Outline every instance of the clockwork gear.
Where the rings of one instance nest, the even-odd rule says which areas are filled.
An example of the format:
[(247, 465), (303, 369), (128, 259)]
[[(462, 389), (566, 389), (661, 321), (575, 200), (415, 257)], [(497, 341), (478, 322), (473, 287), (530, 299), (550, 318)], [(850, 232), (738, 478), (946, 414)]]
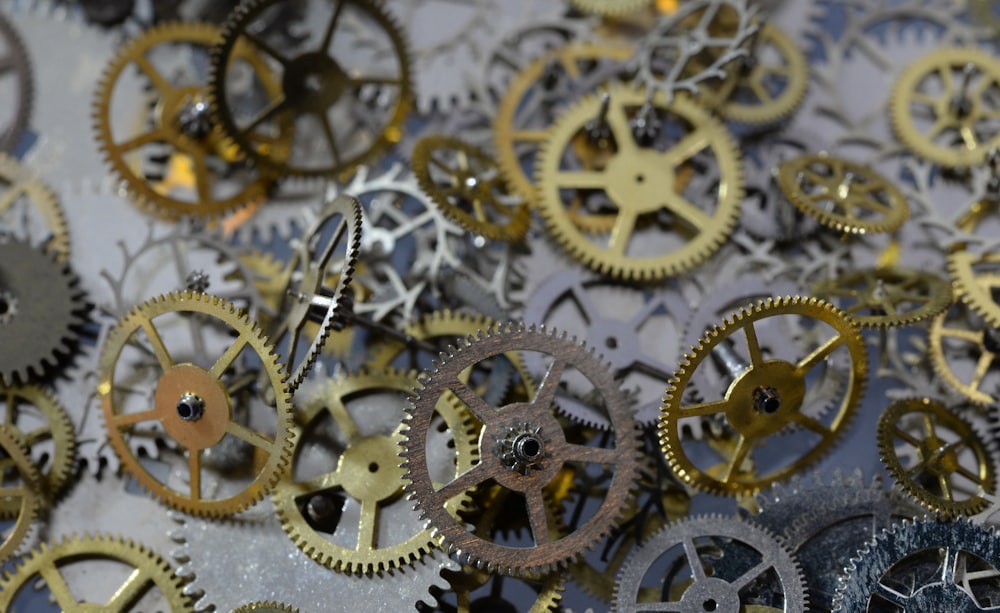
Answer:
[(6, 17), (0, 15), (0, 35), (5, 51), (3, 65), (0, 69), (0, 82), (4, 83), (5, 91), (16, 90), (15, 102), (5, 114), (10, 116), (0, 127), (0, 151), (7, 153), (13, 152), (28, 128), (34, 100), (34, 87), (32, 67), (25, 47), (16, 29)]
[(928, 351), (933, 369), (948, 386), (976, 405), (988, 405), (994, 403), (1000, 394), (1000, 389), (996, 366), (1000, 357), (1000, 329), (986, 324), (978, 317), (957, 306), (935, 317), (930, 326)]
[(267, 601), (265, 602), (256, 602), (244, 605), (232, 611), (231, 613), (299, 613), (298, 609), (286, 604), (273, 601)]
[(0, 235), (7, 234), (54, 254), (58, 263), (66, 263), (70, 255), (70, 236), (64, 213), (55, 194), (49, 186), (14, 158), (0, 152)]
[(813, 287), (814, 296), (828, 300), (851, 315), (855, 322), (865, 328), (879, 328), (905, 326), (934, 317), (949, 307), (952, 301), (951, 287), (947, 281), (933, 274), (922, 271), (891, 267), (882, 267), (873, 269), (844, 272), (835, 279), (822, 280)]
[[(559, 606), (565, 582), (563, 574), (553, 573), (537, 581), (493, 575), (485, 571), (467, 566), (460, 571), (446, 571), (442, 573), (451, 588), (447, 591), (432, 589), (430, 594), (438, 600), (438, 607), (431, 607), (418, 602), (417, 610), (421, 613), (474, 613), (478, 611), (523, 610), (527, 613), (554, 613), (561, 610)], [(525, 594), (533, 593), (534, 598), (529, 597), (530, 607), (526, 608)]]
[(978, 254), (966, 249), (955, 249), (947, 256), (947, 267), (958, 297), (971, 309), (985, 319), (988, 324), (996, 328), (1000, 328), (1000, 252), (991, 249)]
[[(0, 563), (5, 562), (14, 555), (27, 533), (32, 523), (41, 509), (42, 498), (38, 488), (40, 478), (27, 450), (14, 433), (5, 428), (0, 427), (0, 485), (0, 498), (3, 502), (4, 512), (0, 517)], [(14, 513), (7, 513), (8, 506)]]
[(641, 11), (652, 4), (654, 0), (570, 0), (571, 5), (578, 10), (587, 14), (615, 18)]

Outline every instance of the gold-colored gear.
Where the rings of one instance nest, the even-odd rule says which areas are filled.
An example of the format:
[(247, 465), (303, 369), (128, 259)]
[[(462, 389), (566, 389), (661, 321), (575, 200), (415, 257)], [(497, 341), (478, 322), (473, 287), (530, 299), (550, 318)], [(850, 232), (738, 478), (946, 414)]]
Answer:
[[(272, 496), (281, 525), (299, 548), (317, 562), (343, 573), (364, 574), (382, 573), (415, 563), (435, 547), (436, 541), (430, 529), (420, 529), (401, 542), (394, 543), (381, 516), (391, 507), (411, 509), (403, 494), (404, 480), (397, 456), (402, 438), (403, 401), (399, 402), (399, 415), (387, 415), (381, 429), (373, 429), (371, 409), (364, 397), (375, 394), (397, 394), (404, 398), (419, 384), (415, 371), (407, 372), (387, 369), (380, 371), (364, 371), (348, 376), (339, 375), (319, 387), (297, 415), (297, 442), (289, 474), (278, 483)], [(449, 468), (451, 478), (472, 467), (477, 457), (477, 428), (471, 424), (472, 419), (444, 400), (437, 409), (451, 437), (448, 442), (455, 457)], [(358, 510), (356, 525), (341, 523), (328, 536), (312, 525), (307, 517), (312, 500), (323, 494), (323, 504), (331, 500), (330, 491), (345, 500), (334, 504), (338, 509), (347, 507), (350, 501), (357, 502)], [(329, 471), (316, 475), (317, 465), (304, 468), (311, 478), (298, 481), (297, 469), (310, 444), (333, 443), (332, 447), (342, 451), (323, 465)], [(458, 497), (448, 505), (454, 515), (469, 502), (467, 498)], [(312, 430), (321, 430), (319, 443), (308, 435)], [(354, 527), (357, 535), (353, 546), (344, 544), (353, 534)], [(419, 519), (413, 517), (414, 524), (420, 525)]]
[[(934, 512), (948, 516), (972, 516), (984, 510), (990, 503), (978, 494), (995, 492), (996, 483), (995, 459), (987, 446), (983, 434), (967, 421), (938, 401), (927, 398), (911, 398), (894, 401), (880, 416), (877, 428), (877, 442), (883, 464), (901, 488), (923, 506)], [(902, 450), (915, 450), (917, 463), (905, 466), (900, 456)], [(976, 466), (963, 465), (971, 460)]]
[[(521, 610), (527, 613), (547, 613), (561, 610), (559, 606), (565, 585), (564, 573), (556, 572), (535, 581), (502, 577), (481, 569), (464, 566), (461, 571), (442, 570), (442, 576), (448, 581), (455, 600), (455, 605), (439, 608), (432, 611), (452, 611), (456, 613), (473, 613), (486, 610)], [(516, 599), (505, 599), (501, 592), (502, 588), (494, 583), (483, 597), (477, 598), (475, 592), (491, 582), (501, 581), (505, 584), (514, 581), (523, 581), (538, 594), (529, 608), (525, 609), (529, 597), (525, 589), (518, 590)]]
[[(23, 198), (37, 211), (44, 222), (49, 235), (41, 246), (48, 252), (54, 254), (56, 261), (63, 264), (68, 261), (70, 253), (70, 239), (68, 226), (57, 196), (48, 185), (22, 165), (14, 158), (4, 153), (0, 153), (0, 219), (13, 210), (15, 204)], [(36, 246), (38, 237), (25, 236), (20, 238)], [(0, 229), (11, 230), (7, 223), (0, 222)]]
[[(126, 43), (109, 63), (96, 89), (93, 107), (94, 127), (98, 145), (112, 171), (125, 185), (133, 201), (147, 211), (173, 222), (189, 215), (205, 219), (220, 217), (237, 209), (263, 202), (275, 179), (251, 168), (245, 157), (226, 140), (218, 126), (208, 119), (208, 82), (175, 84), (154, 65), (149, 58), (157, 51), (163, 52), (177, 46), (200, 49), (206, 54), (222, 35), (217, 26), (205, 23), (176, 22), (156, 25)], [(123, 110), (112, 106), (121, 77), (134, 65), (151, 86), (155, 103), (150, 118), (141, 107), (140, 125), (125, 133), (113, 123)], [(246, 45), (239, 45), (236, 50), (240, 62), (253, 71), (255, 82), (269, 95), (277, 95), (282, 88), (261, 57)], [(143, 171), (142, 147), (156, 143), (166, 144), (170, 149), (165, 178), (149, 178)], [(222, 164), (228, 169), (240, 168), (248, 173), (237, 185), (230, 185), (221, 190), (216, 189), (224, 178), (215, 168)], [(200, 119), (185, 120), (185, 114), (204, 113)], [(188, 129), (184, 126), (186, 121), (206, 124)]]
[(413, 148), (412, 161), (414, 174), (421, 188), (445, 216), (470, 231), (492, 240), (515, 242), (523, 240), (530, 224), (530, 210), (527, 200), (510, 192), (502, 180), (497, 163), (488, 153), (456, 138), (440, 135), (432, 135), (420, 139)]
[[(42, 497), (39, 491), (40, 478), (30, 458), (28, 451), (13, 433), (4, 428), (0, 428), (0, 499), (5, 507), (15, 507), (14, 524), (10, 525), (5, 521), (0, 536), (0, 565), (12, 557), (25, 537), (30, 526), (41, 509)], [(4, 591), (0, 590), (0, 599)]]
[[(796, 297), (769, 298), (736, 313), (707, 333), (684, 359), (668, 385), (658, 426), (661, 447), (669, 465), (682, 481), (702, 491), (723, 495), (751, 495), (804, 469), (818, 461), (844, 433), (862, 398), (867, 376), (866, 348), (858, 326), (843, 312), (821, 299)], [(817, 339), (814, 347), (800, 349), (793, 360), (767, 359), (761, 354), (756, 328), (758, 322), (774, 316), (794, 316), (806, 318), (816, 327), (834, 333), (825, 340)], [(717, 416), (725, 418), (727, 430), (737, 434), (736, 447), (725, 460), (727, 469), (714, 475), (688, 454), (690, 442), (681, 437), (680, 420), (696, 416)], [(722, 399), (694, 403), (685, 399), (688, 385), (695, 370), (712, 352), (736, 351), (729, 338), (738, 332), (744, 337), (741, 347), (746, 364), (725, 391)], [(809, 416), (808, 410), (802, 410), (809, 384), (807, 375), (826, 361), (831, 354), (843, 346), (850, 360), (850, 368), (844, 382), (843, 396), (839, 406), (820, 419)], [(819, 436), (794, 459), (773, 467), (756, 460), (752, 452), (770, 437), (793, 430), (802, 437), (807, 431)], [(755, 473), (743, 472), (747, 459), (755, 460)]]
[(1000, 61), (991, 53), (972, 47), (937, 48), (911, 63), (904, 69), (894, 84), (890, 105), (890, 113), (894, 131), (902, 143), (922, 158), (949, 168), (974, 166), (983, 163), (989, 150), (1000, 145), (1000, 131), (996, 130), (996, 120), (1000, 113), (993, 94), (1000, 85)]
[(244, 605), (232, 611), (231, 613), (300, 613), (298, 609), (286, 604), (273, 601), (267, 601), (265, 602), (256, 602)]
[[(929, 333), (929, 353), (934, 370), (948, 385), (969, 401), (977, 405), (988, 405), (997, 401), (997, 397), (982, 389), (984, 379), (1000, 358), (1000, 334), (995, 327), (985, 326), (977, 330), (966, 317), (950, 318), (948, 310), (937, 316), (932, 322)], [(967, 382), (961, 380), (946, 355), (945, 338), (952, 344), (959, 343), (964, 344), (963, 353), (973, 358), (976, 363), (971, 379)]]
[(587, 14), (615, 18), (631, 14), (645, 9), (652, 5), (654, 0), (570, 0), (571, 5), (578, 10)]
[(947, 280), (927, 272), (893, 267), (881, 267), (872, 269), (844, 272), (834, 279), (826, 279), (814, 284), (813, 295), (831, 302), (848, 313), (862, 328), (881, 328), (905, 326), (934, 317), (949, 307), (952, 301), (951, 286)]
[(1000, 291), (1000, 252), (984, 252), (978, 255), (964, 249), (956, 249), (947, 255), (947, 267), (958, 297), (971, 309), (983, 317), (991, 327), (1000, 328), (1000, 304), (996, 297)]
[[(290, 428), (292, 420), (290, 395), (286, 391), (286, 376), (266, 338), (246, 314), (217, 297), (185, 291), (159, 296), (137, 307), (119, 321), (109, 334), (101, 356), (99, 389), (108, 439), (126, 470), (159, 499), (170, 507), (201, 516), (222, 516), (237, 512), (255, 503), (272, 489), (289, 460), (292, 444)], [(190, 363), (175, 363), (157, 328), (156, 318), (166, 314), (188, 314), (228, 328), (234, 338), (232, 344), (206, 368)], [(253, 351), (263, 371), (258, 379), (267, 384), (275, 413), (276, 430), (273, 434), (260, 432), (240, 421), (234, 413), (233, 397), (222, 378), (244, 349)], [(240, 491), (227, 497), (211, 498), (202, 491), (203, 452), (219, 444), (227, 436), (243, 441), (253, 449), (252, 476)], [(130, 438), (143, 435), (137, 426), (145, 422), (156, 422), (188, 457), (188, 486), (182, 487), (162, 482), (148, 470), (131, 449)], [(128, 385), (129, 372), (118, 369), (118, 361), (125, 347), (142, 346), (143, 335), (149, 345), (147, 349), (156, 360), (158, 375), (152, 408), (137, 412), (123, 412), (119, 400), (120, 387)], [(211, 361), (212, 356), (195, 356), (200, 360)]]
[(890, 232), (899, 228), (909, 218), (909, 208), (906, 198), (897, 187), (870, 167), (820, 152), (791, 158), (779, 166), (778, 183), (785, 196), (802, 212), (816, 219), (826, 227), (847, 234), (865, 234)]
[[(54, 545), (44, 543), (17, 562), (13, 571), (4, 575), (0, 581), (0, 610), (9, 612), (23, 590), (34, 590), (36, 585), (42, 581), (56, 604), (62, 611), (104, 611), (115, 613), (133, 610), (138, 600), (158, 590), (162, 599), (162, 605), (174, 612), (193, 611), (191, 600), (182, 593), (183, 581), (176, 576), (168, 564), (146, 546), (111, 535), (88, 536), (67, 538)], [(124, 581), (105, 603), (80, 602), (77, 593), (86, 591), (79, 589), (83, 581), (93, 581), (94, 577), (82, 572), (66, 572), (69, 567), (84, 565), (92, 572), (99, 572), (100, 565), (93, 562), (112, 562), (131, 568), (131, 572), (124, 574)]]
[[(563, 169), (567, 153), (581, 131), (601, 113), (602, 97), (588, 96), (562, 114), (553, 127), (539, 157), (536, 176), (539, 187), (540, 210), (550, 233), (570, 255), (588, 267), (608, 276), (628, 280), (658, 280), (687, 271), (711, 256), (728, 237), (736, 224), (743, 195), (743, 173), (739, 151), (725, 127), (688, 96), (678, 95), (671, 104), (667, 104), (665, 94), (657, 93), (652, 100), (653, 109), (674, 119), (686, 131), (675, 144), (664, 151), (638, 145), (629, 122), (647, 101), (647, 91), (616, 85), (609, 90), (609, 106), (606, 118), (614, 150), (601, 169)], [(693, 157), (708, 148), (716, 160), (719, 177), (714, 211), (707, 211), (701, 206), (690, 201), (677, 191), (678, 171)], [(611, 233), (600, 236), (589, 236), (580, 230), (566, 211), (565, 194), (588, 191), (605, 191), (617, 210)], [(649, 226), (659, 229), (656, 241), (642, 247), (659, 251), (653, 254), (630, 252), (630, 243), (636, 232)], [(665, 227), (655, 219), (664, 212), (670, 215)], [(668, 240), (667, 227), (675, 240)]]

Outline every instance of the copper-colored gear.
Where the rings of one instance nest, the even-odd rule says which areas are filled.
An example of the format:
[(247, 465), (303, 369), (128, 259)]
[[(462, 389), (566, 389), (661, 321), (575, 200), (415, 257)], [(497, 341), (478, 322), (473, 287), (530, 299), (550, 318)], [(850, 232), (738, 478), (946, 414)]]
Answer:
[(1000, 328), (1000, 301), (997, 297), (1000, 290), (1000, 252), (985, 252), (977, 254), (965, 249), (956, 249), (947, 255), (947, 267), (958, 297), (971, 309), (985, 319), (987, 323), (995, 328)]
[[(5, 222), (0, 222), (0, 228), (11, 231), (22, 240), (26, 240), (34, 245), (41, 245), (46, 251), (54, 254), (57, 262), (66, 264), (70, 255), (70, 239), (68, 226), (58, 198), (49, 186), (14, 158), (0, 152), (0, 214), (0, 219), (13, 210), (16, 203), (23, 198), (39, 215), (43, 221), (48, 232), (48, 237), (30, 236), (21, 236)], [(40, 237), (45, 239), (43, 243), (39, 243)]]
[(880, 328), (905, 326), (934, 317), (949, 307), (952, 301), (951, 287), (947, 280), (923, 271), (891, 267), (883, 267), (865, 270), (842, 272), (834, 279), (822, 280), (813, 286), (813, 295), (831, 302), (847, 312), (862, 328)]
[[(12, 557), (26, 535), (29, 528), (41, 509), (42, 497), (39, 491), (40, 478), (30, 458), (28, 451), (13, 433), (4, 428), (0, 428), (0, 500), (4, 501), (5, 506), (15, 507), (14, 524), (9, 526), (7, 521), (0, 535), (0, 565)], [(0, 599), (4, 591), (0, 590)]]
[[(950, 311), (943, 312), (932, 321), (929, 333), (929, 354), (931, 363), (935, 371), (947, 385), (959, 393), (967, 400), (977, 405), (987, 405), (995, 403), (999, 394), (988, 392), (982, 388), (988, 374), (1000, 360), (1000, 333), (997, 328), (989, 326), (980, 326), (962, 315), (961, 311), (957, 306), (958, 317), (951, 317)], [(949, 350), (956, 350), (955, 344), (960, 344), (962, 355), (967, 356), (975, 362), (971, 379), (966, 382), (960, 379), (961, 373), (956, 371), (947, 354)], [(951, 346), (945, 347), (945, 339)]]
[[(169, 506), (196, 515), (221, 516), (233, 513), (252, 505), (272, 489), (289, 460), (293, 443), (290, 430), (292, 418), (290, 395), (286, 392), (286, 376), (267, 340), (245, 314), (219, 298), (184, 291), (157, 297), (137, 307), (120, 321), (109, 334), (101, 357), (99, 387), (108, 439), (126, 470), (159, 499)], [(222, 378), (244, 349), (249, 349), (261, 363), (261, 377), (274, 397), (275, 433), (264, 433), (242, 423), (234, 414), (233, 398)], [(196, 355), (193, 359), (211, 366), (175, 362), (157, 327), (156, 319), (166, 314), (198, 316), (230, 329), (234, 341), (220, 356)], [(252, 475), (237, 493), (212, 499), (202, 488), (203, 452), (220, 444), (228, 435), (251, 446), (253, 453)], [(188, 485), (161, 482), (138, 458), (129, 443), (133, 436), (142, 436), (142, 423), (160, 426), (187, 458)], [(130, 376), (129, 365), (118, 365), (125, 347), (142, 347), (156, 362), (148, 367), (158, 373), (152, 408), (135, 412), (123, 412), (119, 397)], [(149, 346), (143, 347), (143, 336)]]

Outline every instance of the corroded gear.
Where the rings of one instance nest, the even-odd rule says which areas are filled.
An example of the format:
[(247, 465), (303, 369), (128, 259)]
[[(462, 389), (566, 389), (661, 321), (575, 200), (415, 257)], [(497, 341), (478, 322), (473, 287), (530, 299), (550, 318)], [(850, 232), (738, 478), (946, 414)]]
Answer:
[[(281, 0), (256, 0), (241, 4), (224, 23), (221, 41), (213, 48), (209, 75), (211, 112), (226, 136), (254, 162), (283, 176), (337, 178), (401, 140), (403, 121), (411, 104), (410, 61), (403, 33), (380, 2), (365, 0), (331, 0), (313, 7), (330, 5), (326, 15), (311, 15), (310, 20), (326, 18), (326, 26), (310, 31), (293, 43), (279, 35), (281, 28), (267, 28), (278, 12), (270, 10)], [(281, 91), (250, 108), (233, 89), (233, 74), (238, 68), (236, 50), (244, 44), (263, 54), (282, 86)], [(371, 56), (382, 57), (380, 74), (357, 74), (353, 69), (358, 60), (344, 52), (364, 45)], [(361, 24), (369, 31), (353, 33), (350, 26)], [(336, 115), (342, 120), (333, 126), (329, 116)], [(343, 37), (343, 45), (330, 45), (336, 39)]]
[[(302, 551), (319, 563), (343, 573), (364, 575), (389, 572), (418, 562), (437, 544), (430, 530), (421, 527), (421, 521), (403, 495), (403, 471), (398, 465), (403, 400), (418, 382), (416, 373), (388, 369), (335, 377), (319, 386), (297, 414), (296, 445), (289, 473), (276, 485), (272, 498), (284, 530)], [(477, 458), (477, 426), (446, 401), (437, 407), (441, 422), (433, 444), (437, 450), (447, 448), (446, 457), (436, 456), (433, 468), (435, 481), (446, 481), (471, 468)], [(447, 505), (454, 515), (469, 502), (458, 496)]]
[(0, 347), (5, 348), (0, 354), (0, 383), (11, 385), (44, 375), (61, 357), (69, 354), (79, 328), (84, 324), (87, 307), (76, 276), (65, 266), (55, 261), (53, 256), (20, 241), (9, 240), (0, 244)]
[[(997, 401), (1000, 391), (988, 391), (987, 378), (1000, 358), (1000, 329), (975, 322), (960, 312), (954, 318), (946, 310), (933, 320), (930, 327), (928, 352), (933, 369), (950, 387), (972, 403), (979, 405), (988, 405)], [(959, 356), (962, 360), (971, 359), (974, 363), (973, 369), (959, 368)], [(971, 369), (972, 375), (968, 381), (964, 380)]]
[(778, 183), (785, 195), (799, 210), (815, 218), (826, 227), (848, 234), (865, 234), (890, 232), (899, 228), (909, 218), (909, 208), (906, 198), (896, 186), (869, 167), (823, 153), (807, 154), (787, 160), (779, 168)]
[(0, 563), (4, 562), (14, 554), (25, 537), (30, 526), (41, 509), (42, 497), (38, 490), (40, 478), (30, 458), (28, 451), (13, 433), (4, 428), (0, 428), (0, 484), (0, 498), (5, 506), (14, 509), (14, 525), (9, 525), (5, 520), (3, 529), (0, 533)]
[[(113, 174), (123, 182), (132, 200), (147, 211), (172, 221), (190, 216), (204, 219), (219, 217), (238, 209), (262, 203), (273, 183), (273, 178), (252, 167), (244, 156), (230, 145), (209, 116), (207, 73), (198, 74), (194, 59), (200, 55), (205, 58), (222, 33), (212, 24), (175, 22), (156, 25), (124, 44), (107, 66), (95, 92), (93, 107), (94, 128), (98, 146)], [(278, 95), (280, 88), (265, 61), (245, 44), (239, 44), (233, 53), (237, 61), (253, 74), (245, 76), (270, 96)], [(121, 88), (138, 87), (140, 83), (150, 88), (151, 108), (123, 109), (113, 104)], [(178, 56), (190, 57), (188, 68), (176, 75), (168, 63)], [(148, 156), (166, 158), (163, 168), (149, 169), (145, 167)], [(144, 82), (129, 81), (131, 67), (137, 68)]]
[[(409, 482), (406, 487), (415, 500), (415, 504), (460, 561), (497, 574), (531, 576), (557, 569), (578, 558), (586, 547), (596, 544), (620, 521), (639, 470), (639, 437), (624, 394), (605, 365), (585, 346), (563, 336), (512, 323), (492, 330), (475, 339), (466, 339), (429, 372), (407, 413), (403, 456)], [(428, 438), (438, 402), (453, 393), (481, 424), (478, 464), (448, 483), (435, 484), (427, 466)], [(497, 407), (485, 402), (472, 388), (458, 379), (466, 368), (500, 354), (518, 350), (541, 352), (554, 358), (537, 392), (530, 400)], [(522, 539), (511, 545), (474, 531), (447, 512), (447, 502), (490, 480), (523, 502), (531, 534), (528, 546)], [(567, 371), (590, 380), (611, 424), (611, 433), (607, 437), (610, 448), (575, 443), (556, 415), (556, 393)], [(550, 511), (551, 487), (564, 470), (569, 471), (571, 483), (580, 480), (578, 473), (594, 463), (609, 466), (613, 471), (606, 498), (575, 530), (561, 534)], [(512, 451), (528, 473), (510, 470), (498, 448), (512, 426), (523, 432), (512, 443)]]
[(977, 255), (965, 249), (956, 249), (947, 255), (947, 267), (957, 295), (967, 306), (986, 320), (987, 324), (1000, 329), (1000, 299), (997, 294), (1000, 289), (1000, 252), (990, 250)]
[(570, 4), (579, 11), (591, 15), (595, 15), (614, 18), (628, 15), (642, 10), (653, 4), (653, 0), (570, 0)]
[[(109, 334), (101, 356), (99, 386), (107, 436), (126, 470), (166, 505), (195, 515), (224, 516), (252, 505), (272, 489), (289, 460), (293, 443), (290, 432), (292, 418), (290, 397), (286, 391), (286, 376), (266, 338), (247, 316), (216, 297), (184, 291), (165, 295), (140, 305), (118, 322)], [(231, 332), (233, 340), (218, 356), (199, 354), (197, 347), (187, 361), (178, 364), (158, 328), (157, 318), (166, 315), (171, 318), (198, 318)], [(131, 449), (130, 438), (144, 436), (150, 431), (139, 426), (159, 426), (173, 440), (187, 470), (186, 481), (154, 475)], [(229, 370), (242, 367), (237, 360), (248, 350), (262, 371), (257, 378), (274, 399), (272, 407), (264, 407), (258, 423), (242, 423), (257, 418), (233, 407), (242, 400), (228, 386), (241, 387), (242, 375), (229, 382)], [(231, 444), (246, 444), (250, 451), (243, 467), (251, 469), (229, 485), (222, 470), (216, 483), (211, 458), (212, 450)], [(151, 395), (152, 408), (129, 407), (124, 401), (130, 385), (147, 373), (155, 378), (155, 391)], [(123, 354), (127, 348), (129, 358), (142, 357), (144, 361), (127, 361)], [(211, 483), (201, 485), (206, 475)]]
[[(983, 511), (988, 505), (988, 501), (978, 495), (983, 492), (994, 492), (996, 485), (996, 449), (988, 449), (987, 436), (967, 420), (952, 412), (941, 402), (927, 398), (912, 398), (894, 401), (881, 415), (877, 427), (877, 441), (882, 461), (895, 481), (906, 493), (931, 511), (947, 516), (971, 516)], [(916, 463), (908, 462), (911, 457)]]
[(1000, 131), (996, 130), (997, 105), (995, 93), (1000, 84), (1000, 61), (989, 52), (972, 47), (937, 48), (908, 65), (898, 77), (893, 87), (889, 111), (894, 131), (902, 143), (921, 157), (949, 168), (974, 166), (983, 162), (991, 148), (1000, 146)]
[(16, 85), (17, 95), (13, 114), (8, 123), (0, 127), (0, 151), (7, 153), (13, 152), (28, 129), (34, 100), (34, 86), (32, 69), (26, 48), (13, 24), (0, 14), (0, 39), (3, 39), (6, 52), (0, 72), (0, 80), (12, 70)]
[(233, 610), (231, 613), (299, 613), (299, 609), (294, 608), (290, 605), (273, 601), (268, 601), (264, 602), (256, 602), (247, 604)]
[[(655, 96), (647, 111), (642, 110), (647, 101), (647, 92), (622, 86), (612, 87), (606, 96), (588, 96), (562, 114), (552, 128), (536, 168), (541, 211), (551, 235), (573, 257), (586, 266), (608, 276), (631, 280), (658, 280), (690, 270), (713, 254), (730, 235), (737, 221), (743, 194), (743, 176), (740, 154), (724, 125), (686, 96), (679, 96), (669, 105), (662, 94)], [(566, 197), (573, 199), (585, 193), (606, 193), (617, 212), (611, 231), (595, 238), (581, 231), (567, 211)], [(681, 167), (707, 149), (712, 155), (720, 179), (713, 193), (701, 195), (696, 204), (677, 190)], [(656, 147), (640, 147), (631, 124), (642, 114), (658, 115), (657, 120), (681, 131), (673, 145), (660, 152)], [(589, 138), (595, 123), (606, 122), (607, 134), (600, 139), (608, 152), (602, 167), (577, 170), (581, 160), (570, 166), (574, 141), (580, 137)], [(607, 100), (607, 113), (602, 113), (603, 100)], [(657, 132), (667, 132), (666, 125)]]
[[(450, 571), (443, 571), (442, 576), (448, 581), (450, 588), (446, 593), (432, 588), (431, 593), (439, 603), (437, 607), (422, 606), (417, 609), (422, 613), (474, 613), (478, 611), (524, 611), (528, 613), (554, 613), (561, 610), (559, 606), (564, 588), (565, 578), (563, 573), (552, 573), (536, 581), (499, 576), (480, 569), (464, 566), (460, 572)], [(519, 582), (525, 584), (508, 590), (504, 594), (504, 588), (515, 582)], [(530, 598), (528, 590), (535, 592), (535, 598)]]
[[(17, 562), (13, 570), (0, 578), (0, 608), (8, 612), (24, 590), (34, 590), (36, 583), (43, 582), (55, 603), (64, 611), (96, 610), (119, 611), (131, 611), (140, 601), (149, 604), (149, 598), (155, 598), (155, 610), (169, 610), (173, 612), (193, 611), (190, 601), (182, 592), (182, 581), (158, 555), (143, 545), (111, 535), (69, 537), (54, 545), (44, 543)], [(131, 569), (119, 587), (109, 594), (110, 600), (102, 603), (80, 602), (79, 593), (86, 593), (86, 582), (102, 581), (100, 561), (119, 563)], [(91, 573), (67, 572), (67, 568), (86, 563)]]
[(872, 269), (844, 272), (834, 279), (825, 279), (814, 285), (813, 292), (815, 296), (829, 301), (847, 312), (862, 328), (881, 328), (905, 326), (934, 317), (949, 307), (952, 301), (951, 287), (947, 280), (924, 271), (890, 267), (881, 267)]
[(530, 212), (527, 200), (518, 195), (510, 193), (503, 181), (496, 161), (486, 152), (455, 138), (439, 135), (423, 137), (414, 148), (412, 156), (413, 171), (421, 188), (445, 216), (470, 231), (492, 240), (515, 242), (523, 240), (530, 224)]
[[(68, 226), (57, 196), (50, 187), (13, 157), (0, 153), (0, 233), (9, 233), (18, 239), (42, 247), (47, 251), (54, 254), (57, 262), (66, 264), (70, 255), (70, 239)], [(35, 227), (40, 222), (42, 227)]]
[[(748, 495), (783, 480), (817, 462), (844, 433), (862, 398), (867, 376), (868, 362), (864, 342), (857, 325), (839, 309), (819, 299), (796, 296), (764, 300), (733, 315), (703, 337), (681, 364), (667, 387), (659, 423), (660, 443), (669, 465), (683, 481), (702, 491), (725, 495)], [(722, 470), (709, 470), (705, 462), (691, 455), (693, 442), (681, 437), (681, 422), (689, 417), (721, 416), (726, 420), (725, 429), (737, 435), (736, 447), (724, 457)], [(838, 406), (818, 419), (803, 401), (810, 386), (809, 372), (826, 362), (841, 347), (851, 361)], [(761, 354), (755, 324), (777, 316), (796, 316), (805, 318), (825, 333), (807, 346), (788, 345), (784, 353), (766, 358)], [(703, 402), (692, 403), (687, 400), (686, 390), (695, 370), (710, 355), (731, 363), (733, 380), (720, 399), (708, 398)], [(752, 453), (769, 439), (792, 431), (800, 440), (810, 433), (817, 436), (802, 445), (795, 458), (772, 466)], [(744, 462), (754, 461), (755, 470), (752, 475), (744, 472)], [(737, 331), (745, 339), (732, 338)]]

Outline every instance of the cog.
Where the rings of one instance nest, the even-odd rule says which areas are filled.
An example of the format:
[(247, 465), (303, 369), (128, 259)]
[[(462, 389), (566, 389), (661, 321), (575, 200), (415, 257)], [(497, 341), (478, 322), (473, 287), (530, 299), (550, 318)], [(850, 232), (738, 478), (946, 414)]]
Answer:
[[(20, 142), (29, 126), (34, 100), (34, 91), (33, 72), (28, 53), (15, 26), (6, 17), (0, 16), (0, 38), (5, 51), (3, 67), (0, 71), (0, 78), (9, 83), (13, 81), (17, 92), (13, 109), (9, 119), (0, 127), (0, 151), (11, 154)], [(4, 79), (8, 74), (13, 78), (9, 80)], [(11, 86), (5, 85), (5, 90)]]
[(57, 262), (66, 264), (70, 255), (70, 234), (65, 217), (56, 195), (49, 186), (14, 158), (0, 152), (0, 235), (7, 234), (53, 254)]
[(290, 605), (271, 601), (265, 602), (256, 602), (244, 605), (232, 611), (231, 613), (251, 613), (255, 612), (264, 613), (299, 613), (299, 609), (294, 608)]
[(997, 271), (1000, 263), (1000, 252), (991, 250), (982, 252), (977, 255), (965, 249), (955, 249), (948, 254), (947, 261), (948, 271), (958, 296), (967, 306), (986, 320), (987, 324), (995, 328), (1000, 328), (1000, 275)]
[(1000, 333), (997, 328), (987, 325), (963, 309), (953, 309), (942, 313), (932, 321), (929, 334), (929, 356), (934, 370), (951, 388), (975, 405), (988, 405), (994, 403), (1000, 395), (1000, 387), (995, 376), (990, 375), (1000, 354)]
[(0, 495), (5, 507), (13, 508), (13, 525), (4, 520), (0, 534), (0, 563), (4, 563), (15, 554), (41, 508), (42, 497), (38, 489), (40, 478), (30, 458), (28, 451), (13, 433), (5, 428), (0, 428), (0, 477)]
[[(420, 613), (472, 613), (490, 610), (526, 611), (526, 613), (555, 613), (562, 610), (559, 606), (565, 582), (564, 573), (553, 573), (537, 581), (493, 575), (485, 571), (467, 566), (458, 572), (446, 571), (442, 574), (448, 581), (450, 588), (443, 592), (432, 588), (431, 593), (439, 603), (435, 608), (419, 602), (417, 609)], [(533, 592), (534, 598), (524, 596)], [(530, 601), (530, 608), (524, 608)]]
[(952, 301), (951, 287), (948, 281), (928, 272), (891, 267), (845, 272), (835, 279), (823, 280), (813, 286), (813, 294), (818, 297), (830, 301), (851, 315), (855, 322), (863, 328), (881, 328), (907, 326), (936, 316), (950, 306)]

